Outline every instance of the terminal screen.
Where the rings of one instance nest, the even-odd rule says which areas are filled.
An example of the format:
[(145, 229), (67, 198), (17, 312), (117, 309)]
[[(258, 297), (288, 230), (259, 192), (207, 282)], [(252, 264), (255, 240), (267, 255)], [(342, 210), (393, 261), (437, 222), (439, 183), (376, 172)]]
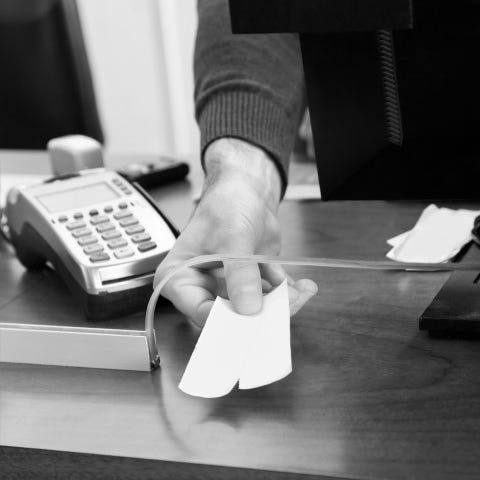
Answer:
[(68, 190), (40, 195), (36, 197), (48, 211), (52, 213), (89, 206), (108, 201), (114, 200), (120, 197), (108, 184), (104, 182), (93, 184)]

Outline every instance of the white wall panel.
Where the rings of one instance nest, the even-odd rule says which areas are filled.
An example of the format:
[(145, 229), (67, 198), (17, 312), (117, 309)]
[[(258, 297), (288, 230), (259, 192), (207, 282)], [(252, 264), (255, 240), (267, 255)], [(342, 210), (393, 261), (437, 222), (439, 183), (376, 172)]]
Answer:
[(107, 141), (107, 147), (111, 152), (128, 153), (161, 153), (174, 154), (195, 153), (198, 148), (198, 133), (193, 117), (193, 84), (192, 61), (196, 24), (196, 0), (77, 0), (79, 7), (97, 94), (97, 100)]

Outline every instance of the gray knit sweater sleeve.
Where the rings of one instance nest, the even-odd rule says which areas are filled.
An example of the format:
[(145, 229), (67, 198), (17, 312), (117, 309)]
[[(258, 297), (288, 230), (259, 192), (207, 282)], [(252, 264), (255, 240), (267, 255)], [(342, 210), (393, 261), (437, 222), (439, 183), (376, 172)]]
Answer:
[(200, 129), (202, 154), (210, 143), (219, 138), (228, 136), (243, 139), (266, 150), (276, 162), (285, 186), (287, 181), (289, 157), (292, 151), (300, 119), (305, 107), (304, 78), (298, 36), (291, 34), (237, 35), (231, 34), (230, 14), (227, 0), (198, 0), (199, 23), (194, 57), (196, 115)]

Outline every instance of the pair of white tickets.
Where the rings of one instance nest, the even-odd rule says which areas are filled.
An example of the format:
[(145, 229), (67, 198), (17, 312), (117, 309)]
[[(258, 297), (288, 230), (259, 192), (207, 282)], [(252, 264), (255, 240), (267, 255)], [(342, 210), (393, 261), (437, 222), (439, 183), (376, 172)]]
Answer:
[(279, 380), (290, 374), (292, 370), (290, 339), (290, 316), (287, 281), (285, 281), (275, 289), (263, 297), (263, 309), (256, 315), (246, 316), (237, 314), (228, 300), (218, 297), (215, 302), (189, 361), (179, 386), (181, 390), (190, 395), (208, 398), (220, 397), (229, 393), (238, 382), (240, 389), (250, 389), (266, 385)]
[(440, 263), (445, 262), (454, 257), (472, 238), (471, 231), (474, 225), (475, 218), (479, 215), (480, 211), (467, 210), (463, 209), (455, 210), (447, 208), (440, 208), (432, 204), (423, 211), (413, 229), (387, 241), (393, 248), (387, 253), (387, 257), (393, 260), (403, 262)]

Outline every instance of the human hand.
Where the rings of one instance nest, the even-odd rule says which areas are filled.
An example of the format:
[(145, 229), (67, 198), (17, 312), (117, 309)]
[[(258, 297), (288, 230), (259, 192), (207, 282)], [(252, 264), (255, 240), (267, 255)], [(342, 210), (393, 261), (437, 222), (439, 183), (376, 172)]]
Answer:
[[(279, 255), (281, 243), (277, 212), (281, 191), (281, 181), (277, 168), (264, 151), (244, 141), (233, 139), (221, 139), (211, 144), (205, 154), (206, 179), (202, 198), (190, 221), (167, 256), (157, 268), (154, 285), (156, 285), (166, 272), (194, 256), (223, 253), (248, 255), (253, 254)], [(224, 263), (224, 268), (209, 271), (189, 268), (177, 273), (164, 287), (161, 293), (198, 326), (204, 325), (216, 296), (229, 297), (236, 312), (247, 315), (257, 313), (262, 308), (262, 292), (267, 292), (287, 278), (289, 287), (290, 314), (294, 314), (318, 291), (315, 283), (307, 279), (295, 281), (287, 276), (284, 270), (278, 265), (259, 265), (255, 263), (230, 261)]]

